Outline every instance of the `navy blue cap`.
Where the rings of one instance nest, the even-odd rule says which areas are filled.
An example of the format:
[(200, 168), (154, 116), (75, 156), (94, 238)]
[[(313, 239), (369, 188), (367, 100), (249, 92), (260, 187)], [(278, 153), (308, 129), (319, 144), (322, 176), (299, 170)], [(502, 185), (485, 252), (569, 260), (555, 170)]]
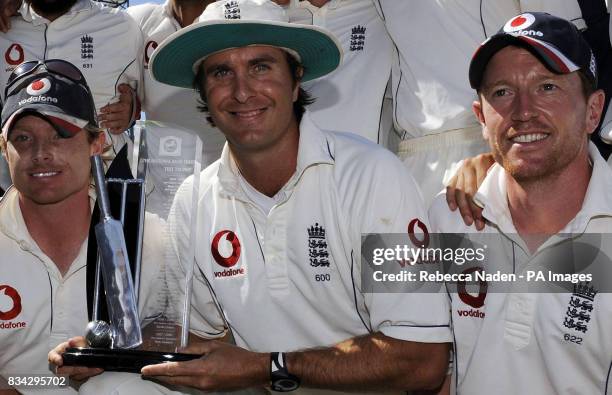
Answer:
[[(68, 138), (73, 136), (87, 125), (97, 126), (96, 110), (90, 90), (77, 67), (74, 76), (78, 76), (80, 80), (75, 80), (52, 70), (58, 68), (57, 59), (41, 62), (26, 62), (19, 66), (27, 66), (28, 71), (21, 76), (17, 75), (11, 80), (11, 84), (7, 85), (5, 102), (1, 114), (1, 127), (4, 138), (8, 140), (8, 134), (15, 121), (26, 114), (33, 113), (42, 116), (50, 122), (62, 137)], [(61, 60), (61, 67), (74, 67), (73, 65)]]
[(589, 45), (574, 24), (564, 19), (542, 12), (522, 13), (512, 18), (495, 34), (482, 43), (473, 55), (469, 69), (469, 78), (471, 87), (479, 90), (487, 64), (496, 53), (507, 46), (519, 46), (528, 50), (535, 56), (551, 71), (558, 74), (565, 74), (580, 70), (597, 86), (597, 67), (595, 57)]

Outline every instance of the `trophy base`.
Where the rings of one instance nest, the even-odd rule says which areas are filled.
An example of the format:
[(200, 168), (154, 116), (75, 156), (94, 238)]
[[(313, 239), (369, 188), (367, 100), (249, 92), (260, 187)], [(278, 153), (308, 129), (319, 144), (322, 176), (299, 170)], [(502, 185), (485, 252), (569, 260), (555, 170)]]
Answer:
[(196, 359), (201, 356), (195, 354), (173, 353), (118, 349), (86, 348), (68, 348), (62, 355), (64, 365), (69, 366), (80, 366), (100, 368), (109, 371), (140, 373), (142, 367), (153, 364), (157, 364), (167, 362), (186, 361)]

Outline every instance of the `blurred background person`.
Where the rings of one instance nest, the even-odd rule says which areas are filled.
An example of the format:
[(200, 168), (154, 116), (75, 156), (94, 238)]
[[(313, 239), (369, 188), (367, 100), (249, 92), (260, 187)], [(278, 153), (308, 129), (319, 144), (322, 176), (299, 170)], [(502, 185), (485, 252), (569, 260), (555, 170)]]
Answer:
[[(54, 58), (63, 59), (77, 66), (86, 77), (92, 92), (100, 126), (113, 134), (107, 134), (107, 141), (113, 145), (106, 158), (110, 158), (129, 140), (124, 132), (139, 114), (136, 94), (142, 87), (142, 36), (139, 28), (131, 18), (120, 11), (90, 0), (26, 0), (21, 4), (12, 0), (3, 0), (2, 5), (5, 10), (20, 5), (15, 14), (7, 20), (11, 23), (4, 22), (5, 32), (0, 33), (0, 82), (0, 91), (3, 97), (6, 82), (10, 73), (25, 61)], [(4, 189), (8, 181), (5, 171), (2, 175)]]
[(173, 33), (195, 22), (204, 10), (213, 0), (168, 0), (161, 4), (150, 3), (132, 6), (127, 9), (127, 13), (135, 20), (141, 29), (144, 36), (143, 60), (144, 97), (142, 107), (147, 119), (162, 122), (170, 126), (175, 125), (188, 130), (200, 136), (203, 142), (203, 155), (202, 160), (203, 166), (207, 166), (219, 158), (226, 138), (213, 126), (207, 120), (205, 114), (198, 110), (197, 95), (193, 90), (175, 87), (160, 83), (152, 79), (148, 71), (149, 61), (153, 52), (162, 41)]

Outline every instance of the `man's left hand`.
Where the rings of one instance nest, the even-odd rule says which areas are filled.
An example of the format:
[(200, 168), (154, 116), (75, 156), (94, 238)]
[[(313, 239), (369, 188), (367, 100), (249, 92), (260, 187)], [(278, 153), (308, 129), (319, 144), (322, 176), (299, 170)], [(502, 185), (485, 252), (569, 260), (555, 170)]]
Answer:
[(468, 226), (474, 225), (479, 232), (485, 228), (485, 222), (482, 213), (482, 208), (477, 205), (473, 199), (478, 189), (483, 182), (489, 169), (495, 162), (492, 153), (486, 153), (464, 159), (463, 163), (456, 173), (451, 179), (446, 187), (446, 197), (447, 203), (451, 211), (455, 211), (458, 207), (465, 224)]
[(62, 375), (68, 375), (72, 380), (81, 381), (85, 380), (88, 378), (102, 373), (104, 369), (96, 368), (90, 368), (82, 366), (64, 366), (63, 363), (62, 355), (68, 348), (77, 347), (87, 347), (88, 345), (84, 337), (78, 336), (80, 337), (74, 337), (60, 344), (48, 353), (48, 362), (56, 367), (56, 373)]
[(262, 387), (269, 384), (270, 353), (257, 353), (220, 341), (212, 340), (190, 346), (180, 352), (203, 355), (201, 357), (192, 361), (180, 362), (174, 362), (145, 366), (141, 371), (142, 375), (168, 384), (189, 386), (207, 391), (232, 390), (254, 387)]
[(17, 14), (18, 11), (21, 6), (22, 2), (21, 0), (0, 0), (0, 32), (7, 33), (11, 28), (11, 17)]
[[(118, 86), (119, 96), (119, 100), (113, 104), (108, 104), (100, 109), (99, 119), (100, 127), (107, 129), (113, 134), (120, 134), (131, 126), (133, 112), (136, 105), (136, 119), (139, 119), (140, 114), (138, 110), (139, 106), (138, 99), (133, 90), (128, 84), (121, 84)], [(137, 101), (134, 104), (133, 100)]]

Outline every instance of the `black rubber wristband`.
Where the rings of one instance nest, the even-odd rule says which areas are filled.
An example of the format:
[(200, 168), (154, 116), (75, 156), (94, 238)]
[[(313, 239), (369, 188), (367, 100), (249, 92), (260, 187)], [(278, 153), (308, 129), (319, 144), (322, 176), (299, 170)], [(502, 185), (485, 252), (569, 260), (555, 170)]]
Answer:
[(289, 373), (286, 366), (284, 353), (273, 352), (269, 355), (271, 359), (270, 364), (270, 370), (271, 390), (278, 392), (290, 392), (300, 387), (300, 381), (298, 377)]

